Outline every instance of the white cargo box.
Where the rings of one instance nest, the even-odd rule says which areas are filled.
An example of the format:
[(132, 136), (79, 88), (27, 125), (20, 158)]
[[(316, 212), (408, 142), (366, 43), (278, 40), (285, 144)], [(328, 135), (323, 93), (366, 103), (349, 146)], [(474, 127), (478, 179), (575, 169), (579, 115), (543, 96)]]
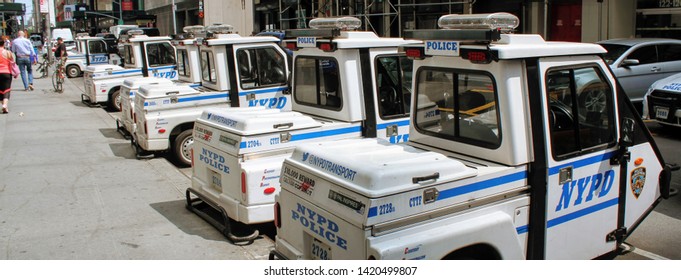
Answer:
[(219, 138), (214, 136), (208, 144), (214, 147), (218, 147), (230, 154), (236, 156), (251, 153), (284, 150), (291, 152), (293, 148), (302, 142), (311, 141), (322, 141), (352, 138), (359, 138), (361, 134), (361, 123), (353, 123), (316, 119), (298, 112), (283, 112), (279, 109), (251, 108), (242, 108), (246, 110), (237, 110), (241, 108), (229, 108), (219, 110), (207, 109), (196, 122), (197, 127), (219, 134)]
[(149, 112), (154, 111), (165, 110), (189, 107), (195, 107), (228, 102), (228, 92), (201, 92), (187, 85), (175, 85), (141, 85), (138, 95), (135, 99), (136, 104)]

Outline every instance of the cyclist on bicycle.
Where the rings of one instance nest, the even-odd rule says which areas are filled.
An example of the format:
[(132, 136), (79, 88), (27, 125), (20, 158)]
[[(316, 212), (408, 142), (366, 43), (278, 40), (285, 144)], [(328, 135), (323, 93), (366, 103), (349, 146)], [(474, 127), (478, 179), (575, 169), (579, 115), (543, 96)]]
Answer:
[(62, 74), (65, 73), (64, 66), (68, 55), (66, 49), (66, 47), (63, 41), (63, 38), (59, 37), (57, 39), (57, 46), (54, 52), (55, 56), (58, 60), (58, 64), (59, 70), (58, 68), (58, 73)]

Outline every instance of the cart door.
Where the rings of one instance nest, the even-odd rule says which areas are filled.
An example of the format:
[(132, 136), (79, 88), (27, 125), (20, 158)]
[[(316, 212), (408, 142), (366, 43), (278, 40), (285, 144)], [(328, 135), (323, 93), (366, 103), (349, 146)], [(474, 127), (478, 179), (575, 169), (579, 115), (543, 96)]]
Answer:
[(176, 61), (176, 49), (168, 42), (149, 42), (145, 44), (145, 49), (147, 68), (146, 76), (164, 78), (174, 80), (178, 79)]
[(620, 181), (620, 166), (611, 162), (611, 158), (617, 156), (617, 145), (619, 132), (616, 112), (615, 81), (604, 69), (608, 66), (592, 57), (579, 62), (577, 58), (556, 58), (540, 59), (540, 70), (542, 74), (545, 123), (547, 155), (547, 209), (545, 255), (546, 259), (591, 259), (615, 250), (617, 245), (615, 241), (609, 241), (605, 238), (618, 227), (618, 212)]
[(376, 137), (386, 139), (393, 143), (407, 142), (409, 134), (409, 116), (410, 110), (412, 74), (413, 62), (403, 55), (391, 54), (380, 55), (374, 58), (375, 74), (373, 83), (375, 84), (375, 104), (377, 117), (376, 120)]
[(287, 61), (286, 54), (283, 50), (272, 43), (267, 45), (257, 44), (246, 44), (234, 46), (234, 51), (235, 75), (238, 85), (237, 92), (240, 106), (245, 106), (245, 104), (250, 107), (264, 107), (281, 109), (285, 111), (290, 111), (292, 107), (289, 99), (290, 95), (286, 94), (288, 75), (289, 71)]
[(99, 64), (108, 64), (109, 60), (108, 56), (107, 49), (105, 42), (101, 40), (89, 40), (87, 43), (87, 49), (88, 47), (87, 53), (88, 65)]

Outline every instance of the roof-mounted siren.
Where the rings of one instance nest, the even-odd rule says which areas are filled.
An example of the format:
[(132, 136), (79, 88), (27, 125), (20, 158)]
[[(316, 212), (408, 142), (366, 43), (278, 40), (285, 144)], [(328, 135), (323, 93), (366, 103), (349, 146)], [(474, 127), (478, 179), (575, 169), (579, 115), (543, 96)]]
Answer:
[(143, 30), (139, 29), (130, 29), (132, 30), (128, 30), (127, 33), (129, 37), (128, 40), (128, 42), (130, 42), (130, 38), (137, 37), (135, 36), (140, 36), (145, 34)]
[(511, 33), (519, 24), (519, 19), (513, 14), (500, 12), (502, 13), (480, 14), (453, 14), (440, 17), (438, 24), (441, 29), (433, 30), (411, 30), (405, 31), (405, 38), (410, 38), (419, 39), (424, 41), (424, 45), (420, 46), (405, 46), (401, 47), (406, 53), (407, 57), (414, 59), (423, 59), (427, 56), (460, 56), (474, 63), (490, 63), (492, 59), (492, 54), (488, 51), (473, 51), (459, 48), (459, 44), (488, 44), (492, 42), (500, 40), (502, 33)]
[(313, 19), (309, 22), (309, 26), (313, 29), (338, 29), (342, 31), (353, 31), (358, 29), (361, 25), (361, 20), (357, 18), (353, 17), (349, 17), (344, 17), (317, 18)]
[(77, 33), (76, 36), (77, 38), (88, 37), (89, 35), (89, 33)]
[[(232, 25), (217, 23), (212, 25), (205, 28), (205, 32), (207, 33), (206, 38), (217, 38), (219, 34), (230, 34), (234, 33), (234, 28)], [(206, 43), (205, 41), (204, 44)]]
[(481, 14), (462, 14), (464, 15), (457, 14), (443, 15), (438, 21), (438, 26), (443, 29), (465, 29), (488, 30), (497, 30), (503, 33), (510, 33), (516, 29), (519, 25), (519, 19), (514, 15), (509, 13), (499, 12), (501, 13)]
[(205, 33), (206, 28), (204, 26), (200, 25), (194, 25), (190, 26), (187, 26), (183, 28), (183, 33), (181, 38), (178, 38), (179, 40), (178, 44), (182, 46), (184, 44), (183, 40), (186, 39), (198, 38), (202, 36), (198, 35), (201, 34)]

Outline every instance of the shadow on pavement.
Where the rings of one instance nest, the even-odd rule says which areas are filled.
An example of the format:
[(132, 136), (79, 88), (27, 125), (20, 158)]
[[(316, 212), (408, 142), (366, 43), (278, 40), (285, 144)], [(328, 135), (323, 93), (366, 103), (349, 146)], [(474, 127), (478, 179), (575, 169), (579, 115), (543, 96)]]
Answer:
[(118, 139), (125, 140), (124, 136), (116, 129), (114, 128), (102, 128), (104, 129), (99, 129), (100, 133), (107, 138), (114, 139)]
[(88, 108), (88, 107), (92, 108), (94, 106), (89, 106), (85, 104), (80, 101), (70, 101), (70, 103), (78, 107), (83, 107)]
[(228, 242), (228, 240), (219, 232), (199, 217), (185, 208), (185, 200), (179, 200), (177, 201), (170, 201), (150, 204), (151, 207), (173, 224), (179, 229), (188, 234), (202, 237), (207, 240), (220, 241)]
[(109, 145), (111, 150), (116, 157), (119, 157), (127, 159), (136, 159), (136, 157), (134, 149), (130, 144), (131, 143), (112, 143), (110, 144)]

